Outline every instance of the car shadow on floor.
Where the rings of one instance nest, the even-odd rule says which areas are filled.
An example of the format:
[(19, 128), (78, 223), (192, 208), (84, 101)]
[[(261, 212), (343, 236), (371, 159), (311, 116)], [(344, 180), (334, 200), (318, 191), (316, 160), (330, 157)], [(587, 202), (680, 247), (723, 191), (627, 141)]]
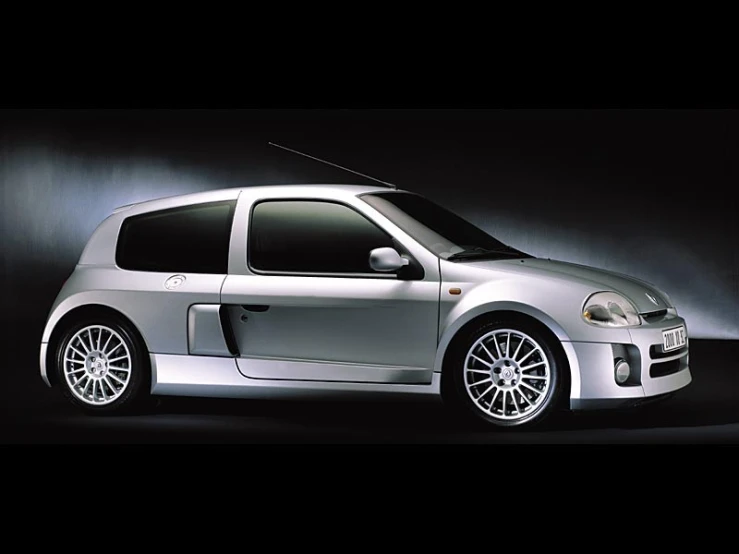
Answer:
[(70, 443), (303, 443), (533, 443), (680, 442), (694, 442), (710, 436), (713, 442), (735, 442), (739, 437), (739, 402), (703, 405), (679, 397), (647, 409), (624, 411), (565, 413), (542, 426), (527, 431), (514, 429), (504, 432), (477, 428), (452, 417), (444, 405), (438, 402), (310, 401), (165, 398), (141, 415), (94, 417), (83, 415), (61, 398), (48, 405), (46, 409), (18, 422), (11, 441)]

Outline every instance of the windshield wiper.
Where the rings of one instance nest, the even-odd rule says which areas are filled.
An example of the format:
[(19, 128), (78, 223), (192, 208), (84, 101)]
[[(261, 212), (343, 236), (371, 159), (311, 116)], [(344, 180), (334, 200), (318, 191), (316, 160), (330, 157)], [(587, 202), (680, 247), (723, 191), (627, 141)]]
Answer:
[(509, 249), (483, 249), (480, 248), (467, 250), (453, 254), (445, 259), (448, 261), (471, 259), (482, 259), (491, 257), (506, 256), (514, 258), (528, 258), (532, 256), (511, 248)]

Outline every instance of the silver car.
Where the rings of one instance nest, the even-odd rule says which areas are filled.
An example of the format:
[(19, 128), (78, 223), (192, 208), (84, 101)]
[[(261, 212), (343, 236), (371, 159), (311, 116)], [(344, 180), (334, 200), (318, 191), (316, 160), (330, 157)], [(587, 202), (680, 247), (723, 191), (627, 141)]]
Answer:
[(90, 413), (129, 412), (151, 395), (242, 398), (331, 397), (370, 394), (439, 396), (459, 413), (492, 427), (531, 426), (561, 408), (575, 410), (608, 407), (627, 407), (665, 396), (691, 383), (686, 325), (668, 296), (654, 286), (631, 277), (568, 263), (537, 258), (504, 244), (448, 210), (415, 193), (379, 186), (339, 185), (249, 186), (160, 199), (117, 208), (95, 231), (53, 305), (41, 341), (40, 370), (46, 385), (60, 387), (74, 404)]

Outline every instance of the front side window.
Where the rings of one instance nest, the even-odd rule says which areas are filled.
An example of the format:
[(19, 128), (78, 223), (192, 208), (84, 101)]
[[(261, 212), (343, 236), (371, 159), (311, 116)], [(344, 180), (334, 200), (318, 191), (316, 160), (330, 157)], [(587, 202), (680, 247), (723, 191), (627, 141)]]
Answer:
[(529, 258), (530, 255), (503, 243), (451, 211), (415, 193), (394, 192), (368, 193), (359, 197), (361, 198), (437, 256), (452, 261), (484, 259)]
[(260, 202), (253, 208), (249, 233), (249, 264), (256, 271), (306, 273), (350, 273), (361, 274), (376, 273), (369, 265), (370, 250), (381, 247), (394, 247), (392, 238), (364, 216), (349, 207), (333, 202), (307, 200), (277, 200)]
[(228, 272), (228, 254), (235, 201), (209, 203), (165, 210), (133, 216), (124, 220), (119, 236), (116, 254), (116, 264), (123, 269), (143, 271), (215, 274), (224, 274)]

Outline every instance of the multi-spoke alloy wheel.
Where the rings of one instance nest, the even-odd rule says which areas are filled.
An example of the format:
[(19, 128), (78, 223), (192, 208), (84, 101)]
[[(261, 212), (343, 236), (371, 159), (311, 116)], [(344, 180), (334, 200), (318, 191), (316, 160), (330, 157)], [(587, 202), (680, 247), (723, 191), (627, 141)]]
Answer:
[(466, 391), (477, 406), (492, 417), (507, 420), (516, 420), (536, 412), (546, 398), (551, 384), (549, 363), (541, 346), (530, 336), (514, 329), (500, 329), (491, 332), (478, 339), (469, 350), (466, 358), (464, 371)]
[(64, 360), (64, 370), (67, 383), (71, 392), (82, 401), (94, 405), (108, 404), (116, 400), (124, 391), (129, 384), (132, 360), (128, 347), (123, 339), (116, 331), (101, 325), (92, 325), (79, 330), (67, 344)]
[(57, 374), (68, 398), (74, 403), (89, 412), (116, 412), (133, 406), (146, 389), (149, 373), (145, 353), (129, 324), (114, 318), (89, 318), (68, 329), (57, 345)]
[(561, 387), (556, 355), (536, 326), (524, 321), (501, 321), (483, 324), (473, 332), (461, 337), (454, 354), (442, 376), (442, 395), (450, 407), (462, 408), (460, 412), (498, 427), (508, 427), (529, 426), (546, 418), (554, 410)]

